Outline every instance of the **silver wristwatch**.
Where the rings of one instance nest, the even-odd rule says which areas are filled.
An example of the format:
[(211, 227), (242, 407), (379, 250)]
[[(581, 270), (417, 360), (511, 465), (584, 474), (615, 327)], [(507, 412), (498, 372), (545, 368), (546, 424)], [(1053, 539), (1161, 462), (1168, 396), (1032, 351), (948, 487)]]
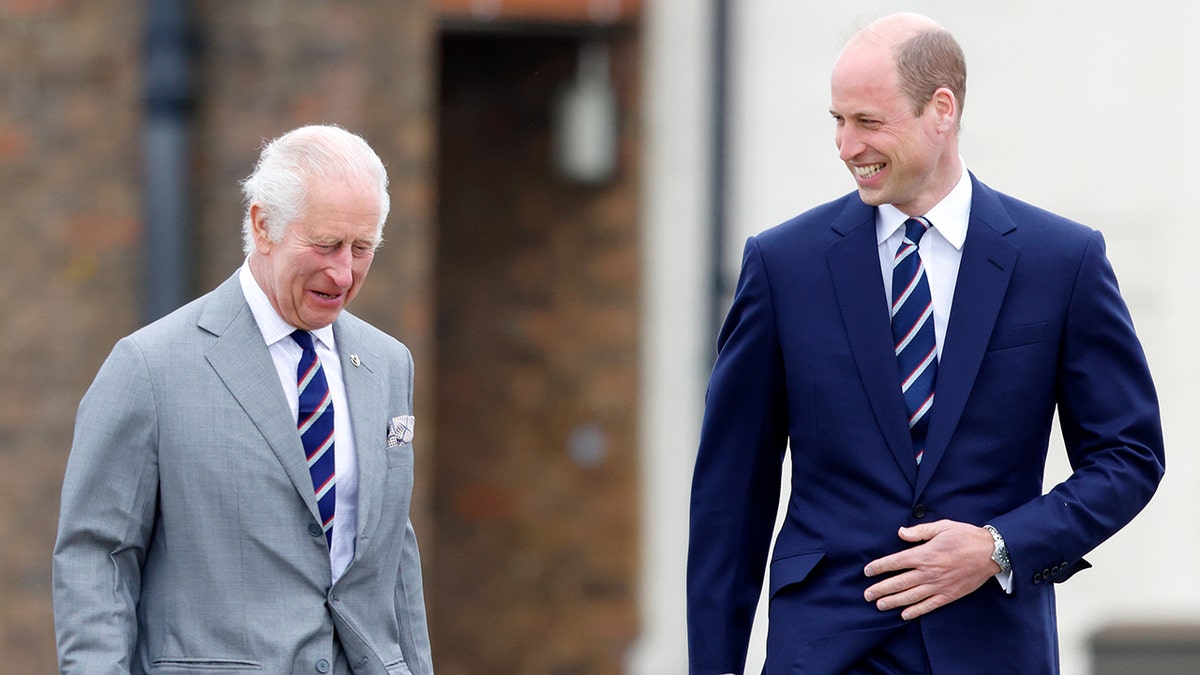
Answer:
[(1011, 570), (1011, 564), (1005, 542), (1003, 538), (996, 528), (989, 524), (983, 526), (991, 535), (994, 541), (995, 546), (991, 558), (1001, 569), (1001, 573)]

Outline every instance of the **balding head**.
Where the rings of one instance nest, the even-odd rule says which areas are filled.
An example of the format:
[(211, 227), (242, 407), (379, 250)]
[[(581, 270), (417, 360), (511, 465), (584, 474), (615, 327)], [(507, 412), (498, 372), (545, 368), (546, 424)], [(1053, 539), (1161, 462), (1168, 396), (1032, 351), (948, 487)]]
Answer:
[(895, 67), (900, 91), (912, 103), (914, 114), (919, 114), (939, 88), (946, 88), (955, 95), (959, 118), (965, 101), (966, 77), (965, 59), (960, 46), (951, 34), (931, 18), (916, 13), (897, 13), (877, 19), (860, 30), (847, 42), (843, 56), (852, 51), (879, 50), (890, 52)]
[(867, 41), (877, 45), (893, 49), (903, 42), (921, 33), (933, 30), (944, 30), (936, 21), (923, 15), (912, 13), (898, 13), (882, 17), (872, 22), (858, 31), (850, 40), (847, 46), (862, 41)]

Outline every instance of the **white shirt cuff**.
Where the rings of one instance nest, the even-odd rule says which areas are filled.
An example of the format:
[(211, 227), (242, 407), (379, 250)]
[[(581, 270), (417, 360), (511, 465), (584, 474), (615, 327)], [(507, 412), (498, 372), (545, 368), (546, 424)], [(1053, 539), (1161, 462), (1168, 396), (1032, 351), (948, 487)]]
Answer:
[(1011, 595), (1013, 588), (1013, 570), (1011, 569), (997, 573), (994, 577), (1001, 586), (1005, 593)]

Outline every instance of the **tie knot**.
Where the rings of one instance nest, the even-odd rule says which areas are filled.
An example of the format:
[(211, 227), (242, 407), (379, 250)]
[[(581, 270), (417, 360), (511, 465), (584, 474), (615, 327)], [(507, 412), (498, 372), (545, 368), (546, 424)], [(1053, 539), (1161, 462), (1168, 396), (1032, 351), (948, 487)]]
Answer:
[(905, 223), (905, 237), (915, 244), (919, 244), (920, 240), (925, 233), (931, 226), (928, 221), (923, 218), (909, 218)]
[(312, 336), (309, 332), (301, 330), (296, 330), (291, 335), (295, 342), (301, 346), (304, 351), (309, 351), (314, 349), (313, 340)]

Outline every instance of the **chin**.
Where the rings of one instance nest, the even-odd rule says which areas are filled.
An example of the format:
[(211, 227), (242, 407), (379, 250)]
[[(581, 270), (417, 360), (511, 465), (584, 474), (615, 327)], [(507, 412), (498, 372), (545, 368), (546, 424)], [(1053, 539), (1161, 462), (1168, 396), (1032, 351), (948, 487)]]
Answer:
[(332, 324), (340, 314), (340, 310), (337, 312), (322, 312), (310, 314), (300, 317), (304, 324), (307, 330), (314, 330), (322, 328)]
[(875, 191), (870, 191), (860, 188), (858, 191), (860, 198), (865, 204), (872, 206), (879, 206), (887, 202), (886, 198), (882, 195)]

